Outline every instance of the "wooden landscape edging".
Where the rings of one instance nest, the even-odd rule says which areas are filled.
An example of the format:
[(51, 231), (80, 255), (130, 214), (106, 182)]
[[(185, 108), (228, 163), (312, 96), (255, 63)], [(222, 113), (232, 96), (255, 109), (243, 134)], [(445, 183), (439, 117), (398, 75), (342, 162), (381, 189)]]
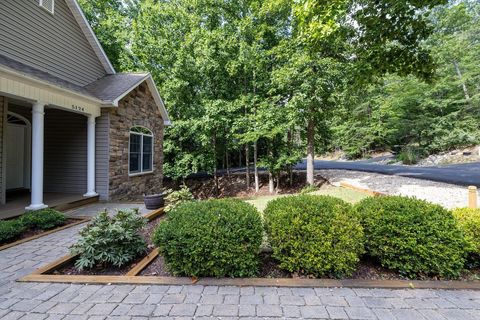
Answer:
[(18, 240), (14, 242), (10, 243), (0, 246), (0, 251), (4, 250), (23, 243), (31, 241), (50, 234), (69, 228), (89, 221), (92, 218), (88, 217), (71, 217), (67, 216), (67, 219), (78, 220), (78, 221), (67, 224), (57, 228), (46, 231), (43, 232), (23, 239)]
[(346, 188), (354, 190), (362, 193), (367, 194), (371, 196), (385, 196), (388, 194), (380, 192), (356, 186), (343, 181), (341, 181), (340, 184), (340, 186)]
[(194, 279), (186, 277), (133, 276), (105, 276), (83, 275), (74, 276), (68, 275), (59, 275), (29, 274), (18, 281), (24, 282), (43, 282), (66, 283), (99, 284), (127, 284), (150, 285), (179, 285), (230, 286), (289, 287), (305, 287), (328, 288), (338, 287), (357, 288), (409, 289), (437, 289), (460, 290), (480, 290), (480, 282), (476, 281), (424, 281), (394, 280), (372, 280), (350, 279), (345, 280), (325, 279), (263, 278), (206, 278)]
[[(46, 274), (52, 272), (75, 260), (79, 256), (69, 254), (54, 261), (38, 269), (32, 273), (20, 279), (19, 281), (29, 281), (52, 282), (70, 282), (74, 283), (78, 282), (77, 279), (96, 279), (100, 277), (106, 277), (110, 278), (113, 276), (97, 276), (93, 275), (89, 276), (75, 275), (58, 275)], [(129, 271), (125, 277), (136, 276), (151, 262), (159, 255), (158, 249), (155, 249), (145, 257)], [(164, 214), (164, 207), (150, 212), (143, 216), (150, 221)], [(87, 282), (98, 283), (94, 280), (88, 280)], [(66, 279), (68, 280), (58, 281), (55, 279)]]
[[(462, 290), (480, 290), (480, 281), (433, 281), (411, 280), (380, 280), (346, 279), (342, 280), (332, 279), (312, 279), (290, 278), (202, 278), (196, 279), (185, 277), (140, 276), (141, 271), (147, 267), (159, 254), (158, 249), (154, 250), (133, 267), (126, 275), (120, 276), (98, 275), (63, 275), (49, 274), (66, 264), (70, 263), (76, 259), (78, 255), (67, 255), (53, 262), (18, 280), (24, 282), (80, 283), (85, 284), (127, 284), (150, 285), (202, 285), (207, 286), (211, 285), (222, 286), (255, 286), (264, 287), (268, 286), (279, 287), (306, 287), (329, 288), (336, 287), (359, 288), (409, 289), (439, 289)], [(151, 212), (144, 216), (148, 219), (152, 220), (164, 214), (163, 208)]]

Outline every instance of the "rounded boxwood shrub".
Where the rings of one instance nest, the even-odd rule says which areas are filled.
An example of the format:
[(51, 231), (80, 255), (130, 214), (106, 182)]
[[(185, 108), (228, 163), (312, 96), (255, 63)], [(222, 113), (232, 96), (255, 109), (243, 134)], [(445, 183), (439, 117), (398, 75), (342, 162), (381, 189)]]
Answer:
[(280, 267), (289, 271), (307, 275), (313, 275), (317, 277), (328, 276), (339, 277), (351, 275), (356, 268), (360, 256), (363, 252), (363, 233), (361, 225), (351, 206), (339, 198), (328, 196), (301, 195), (297, 196), (282, 197), (269, 202), (264, 212), (267, 235), (273, 250), (273, 257), (279, 261)]
[(28, 212), (21, 216), (20, 220), (26, 228), (33, 229), (37, 229), (46, 230), (51, 229), (57, 226), (64, 224), (66, 220), (66, 216), (62, 213), (53, 209), (46, 208), (48, 209), (43, 209), (35, 211)]
[(251, 205), (239, 200), (228, 199), (184, 202), (168, 213), (168, 219), (160, 223), (154, 233), (153, 242), (159, 249), (165, 260), (167, 266), (172, 274), (198, 277), (202, 276), (225, 277), (246, 277), (256, 275), (258, 268), (258, 254), (262, 239), (262, 224), (260, 215), (256, 209)]
[(356, 209), (361, 218), (364, 229), (367, 254), (379, 260), (382, 266), (395, 270), (406, 276), (413, 278), (420, 276), (439, 276), (445, 278), (452, 278), (457, 277), (463, 268), (465, 261), (467, 243), (451, 212), (443, 207), (419, 199), (397, 196), (386, 196), (366, 198), (357, 204)]
[(12, 220), (4, 220), (0, 221), (0, 244), (5, 243), (14, 239), (20, 235), (24, 230), (25, 232), (25, 228), (24, 226), (19, 219), (16, 219)]
[[(463, 232), (466, 240), (469, 244), (469, 252), (472, 256), (472, 262), (480, 257), (480, 209), (464, 208), (458, 208), (453, 210), (453, 214), (457, 222), (459, 227)], [(478, 261), (476, 264), (478, 265)]]

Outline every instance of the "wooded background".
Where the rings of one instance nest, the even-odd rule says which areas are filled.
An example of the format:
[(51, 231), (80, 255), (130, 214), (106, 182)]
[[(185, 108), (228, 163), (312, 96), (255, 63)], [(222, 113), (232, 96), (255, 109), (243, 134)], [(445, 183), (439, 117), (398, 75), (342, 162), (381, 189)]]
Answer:
[(244, 166), (247, 161), (252, 165), (267, 167), (272, 183), (282, 172), (286, 172), (303, 157), (309, 157), (307, 182), (313, 183), (313, 155), (340, 149), (351, 158), (363, 156), (372, 151), (395, 149), (402, 158), (413, 160), (433, 153), (479, 142), (480, 94), (480, 5), (478, 1), (414, 0), (298, 0), (259, 1), (255, 0), (79, 0), (87, 17), (117, 71), (147, 70), (152, 73), (162, 95), (174, 124), (165, 131), (165, 175), (179, 180), (195, 172), (215, 173), (218, 169)]

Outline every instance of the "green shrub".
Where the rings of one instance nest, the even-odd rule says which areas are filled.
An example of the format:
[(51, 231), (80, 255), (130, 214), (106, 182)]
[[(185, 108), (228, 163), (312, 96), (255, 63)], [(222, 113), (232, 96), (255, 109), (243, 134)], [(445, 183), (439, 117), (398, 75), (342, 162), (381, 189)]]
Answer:
[(64, 224), (66, 220), (66, 216), (62, 213), (58, 211), (52, 209), (43, 209), (35, 211), (28, 212), (24, 214), (19, 218), (26, 228), (33, 229), (37, 229), (46, 230), (51, 229), (57, 226)]
[(225, 199), (183, 203), (170, 212), (167, 220), (160, 223), (153, 236), (153, 242), (160, 250), (170, 271), (176, 275), (221, 277), (225, 276), (236, 277), (246, 277), (256, 275), (258, 268), (258, 254), (262, 239), (262, 224), (260, 215), (255, 207), (240, 200)]
[(308, 185), (304, 187), (303, 187), (300, 192), (301, 196), (302, 195), (317, 191), (319, 188), (317, 186), (313, 185)]
[(186, 185), (183, 185), (180, 190), (175, 191), (171, 190), (171, 189), (166, 192), (168, 193), (165, 199), (166, 203), (165, 212), (169, 212), (182, 203), (185, 202), (194, 200), (193, 194), (190, 191)]
[(464, 266), (467, 244), (451, 212), (440, 206), (419, 199), (396, 196), (366, 198), (356, 205), (356, 209), (362, 219), (365, 234), (367, 254), (378, 259), (382, 266), (395, 270), (406, 276), (413, 278), (420, 276), (438, 276), (446, 278), (453, 278), (458, 276)]
[(359, 256), (363, 253), (363, 232), (360, 223), (351, 206), (342, 200), (334, 197), (328, 196), (301, 195), (279, 198), (269, 202), (264, 212), (267, 235), (273, 250), (273, 255), (280, 263), (280, 267), (289, 271), (307, 275), (340, 277), (352, 274), (359, 260)]
[(453, 210), (453, 214), (457, 222), (459, 227), (463, 232), (466, 240), (469, 244), (469, 251), (471, 255), (473, 255), (472, 260), (478, 260), (480, 256), (480, 209), (462, 208), (458, 208)]
[(418, 147), (412, 146), (405, 146), (400, 152), (397, 156), (397, 159), (403, 163), (404, 164), (410, 165), (415, 164), (424, 156), (424, 154)]
[(0, 223), (0, 244), (5, 243), (14, 239), (20, 235), (21, 233), (25, 231), (25, 227), (24, 226), (19, 219), (16, 219), (12, 220), (1, 220)]
[(99, 265), (105, 266), (110, 265), (120, 267), (130, 262), (140, 254), (146, 251), (147, 246), (139, 231), (146, 225), (147, 220), (138, 214), (138, 210), (119, 210), (117, 214), (113, 217), (109, 217), (108, 212), (102, 212), (97, 216), (84, 228), (80, 232), (81, 237), (77, 243), (71, 247), (71, 253), (80, 255), (75, 264), (76, 268), (80, 270), (93, 267)]

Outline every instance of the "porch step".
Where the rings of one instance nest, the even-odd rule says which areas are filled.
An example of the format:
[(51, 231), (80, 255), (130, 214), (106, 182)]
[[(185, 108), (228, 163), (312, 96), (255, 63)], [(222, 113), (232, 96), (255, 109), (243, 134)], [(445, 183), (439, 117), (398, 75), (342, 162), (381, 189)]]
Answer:
[(84, 197), (81, 199), (75, 200), (68, 202), (61, 203), (57, 205), (52, 206), (53, 209), (60, 211), (65, 211), (80, 207), (89, 204), (95, 203), (99, 201), (99, 197), (98, 195), (96, 196), (88, 197)]

